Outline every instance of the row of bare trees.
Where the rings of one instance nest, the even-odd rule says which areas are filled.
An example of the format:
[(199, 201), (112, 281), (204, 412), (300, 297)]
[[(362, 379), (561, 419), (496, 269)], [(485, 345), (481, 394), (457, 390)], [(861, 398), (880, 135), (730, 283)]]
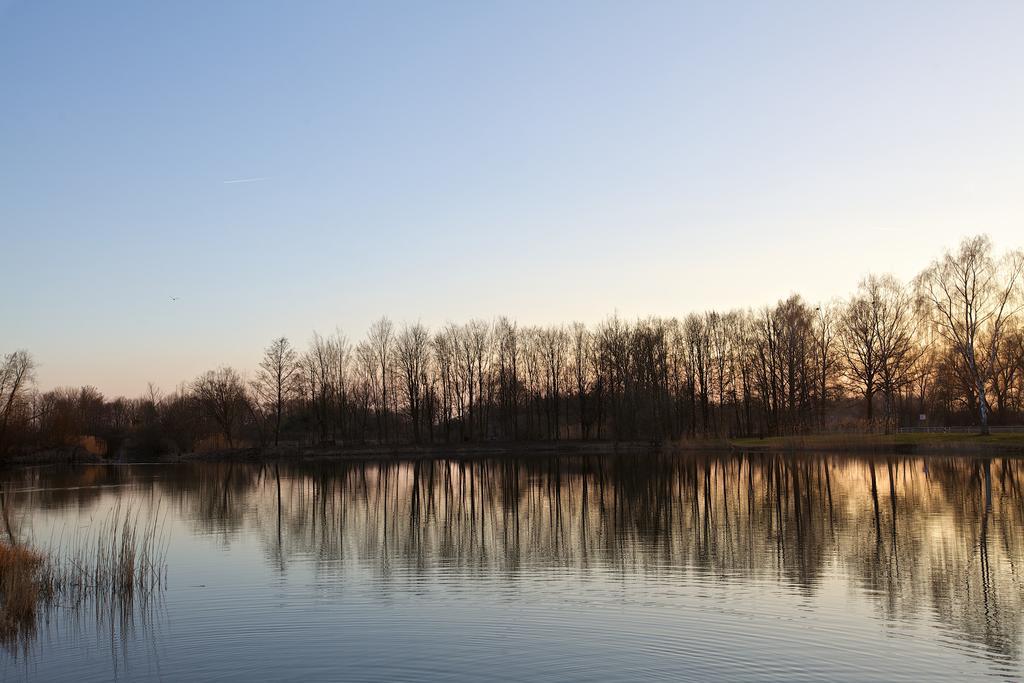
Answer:
[(385, 317), (373, 324), (364, 339), (353, 344), (342, 334), (314, 335), (304, 350), (282, 337), (271, 342), (250, 379), (228, 366), (210, 370), (166, 397), (154, 389), (143, 399), (106, 401), (93, 388), (33, 392), (31, 357), (23, 351), (5, 356), (0, 378), (0, 448), (14, 444), (14, 432), (48, 446), (87, 432), (113, 438), (130, 431), (166, 448), (188, 449), (213, 434), (225, 448), (255, 442), (437, 443), (489, 440), (630, 439), (662, 440), (719, 436), (786, 434), (836, 430), (886, 430), (920, 424), (978, 424), (986, 432), (990, 423), (1020, 421), (1024, 394), (1024, 325), (1021, 320), (1024, 258), (1019, 250), (996, 255), (989, 239), (983, 236), (966, 239), (906, 284), (889, 275), (868, 275), (848, 299), (812, 306), (796, 295), (760, 310), (709, 311), (680, 318), (608, 319), (595, 325), (524, 326), (507, 318), (446, 325), (434, 331), (419, 323), (398, 326)]

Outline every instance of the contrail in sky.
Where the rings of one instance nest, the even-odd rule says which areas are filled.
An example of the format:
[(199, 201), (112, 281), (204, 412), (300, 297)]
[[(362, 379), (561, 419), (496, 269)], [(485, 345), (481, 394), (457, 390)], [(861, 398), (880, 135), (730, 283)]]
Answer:
[(231, 184), (246, 183), (257, 182), (267, 180), (267, 177), (254, 177), (250, 178), (244, 178), (221, 181), (225, 184)]

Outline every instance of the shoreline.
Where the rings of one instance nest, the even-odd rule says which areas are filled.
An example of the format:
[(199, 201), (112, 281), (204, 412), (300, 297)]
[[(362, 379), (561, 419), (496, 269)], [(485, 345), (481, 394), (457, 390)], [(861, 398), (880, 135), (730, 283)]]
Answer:
[(1024, 433), (997, 433), (986, 435), (952, 432), (923, 432), (919, 433), (877, 434), (828, 434), (730, 439), (732, 449), (747, 452), (782, 453), (811, 452), (834, 453), (886, 453), (904, 455), (991, 455), (1024, 457)]
[(1024, 433), (982, 435), (958, 433), (910, 433), (893, 435), (871, 434), (831, 434), (721, 439), (702, 439), (660, 443), (648, 441), (523, 441), (422, 445), (397, 445), (243, 447), (213, 451), (172, 454), (151, 458), (121, 460), (57, 450), (20, 455), (1, 461), (0, 466), (24, 466), (58, 464), (97, 464), (129, 462), (191, 463), (202, 462), (297, 462), (347, 460), (421, 460), (584, 455), (604, 456), (628, 454), (744, 453), (755, 454), (862, 454), (1024, 457)]
[(979, 456), (1024, 457), (1024, 434), (1005, 435), (936, 434), (860, 435), (812, 435), (800, 437), (777, 437), (734, 439), (716, 439), (655, 443), (647, 441), (619, 441), (506, 442), (427, 446), (423, 445), (365, 446), (346, 447), (328, 446), (251, 448), (183, 454), (170, 461), (191, 462), (245, 461), (249, 462), (359, 460), (420, 460), (583, 455), (604, 456), (630, 454), (672, 454), (715, 453), (795, 455), (814, 453), (860, 455)]
[(662, 447), (643, 441), (615, 442), (603, 441), (574, 441), (553, 442), (503, 442), (456, 444), (414, 445), (305, 446), (257, 447), (199, 453), (184, 453), (169, 460), (184, 462), (248, 461), (253, 462), (355, 460), (381, 460), (385, 459), (408, 460), (467, 459), (495, 457), (521, 457), (559, 455), (610, 455), (630, 453), (651, 453), (659, 451)]

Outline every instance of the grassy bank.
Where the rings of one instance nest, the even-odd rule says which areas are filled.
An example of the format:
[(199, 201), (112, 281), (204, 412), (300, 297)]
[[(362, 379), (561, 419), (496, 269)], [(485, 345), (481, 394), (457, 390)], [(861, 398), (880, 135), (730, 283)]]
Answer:
[(793, 452), (855, 452), (866, 453), (973, 454), (1024, 455), (1024, 434), (999, 433), (985, 436), (960, 433), (910, 433), (889, 435), (877, 434), (830, 434), (757, 438), (715, 439), (699, 439), (659, 443), (644, 441), (613, 442), (607, 441), (501, 442), (426, 446), (371, 446), (349, 447), (324, 446), (304, 447), (254, 448), (183, 455), (182, 460), (198, 461), (247, 460), (257, 462), (280, 460), (401, 459), (449, 459), (495, 457), (520, 457), (554, 455), (609, 455), (626, 453), (743, 451), (780, 453)]
[[(250, 461), (342, 459), (378, 459), (399, 458), (404, 460), (413, 459), (448, 459), (563, 454), (595, 455), (652, 451), (659, 446), (648, 441), (615, 442), (607, 441), (565, 441), (510, 442), (491, 442), (432, 445), (308, 446), (258, 447), (183, 454), (179, 459), (185, 461), (209, 461), (246, 460)], [(725, 442), (718, 442), (720, 446), (728, 447)]]
[(1024, 455), (1024, 433), (1002, 433), (986, 435), (959, 433), (906, 433), (893, 435), (873, 434), (834, 434), (757, 438), (730, 439), (729, 444), (736, 450), (775, 452), (802, 451), (843, 452), (889, 452), (923, 454), (977, 454), (990, 453), (1002, 455)]
[[(757, 438), (688, 439), (670, 442), (634, 441), (512, 441), (427, 445), (338, 445), (246, 447), (159, 457), (165, 462), (241, 461), (246, 462), (303, 461), (317, 460), (456, 459), (572, 455), (606, 455), (653, 452), (702, 452), (735, 451), (779, 453), (792, 452), (841, 452), (939, 454), (996, 454), (1004, 456), (1024, 455), (1024, 433), (1000, 433), (983, 436), (963, 433), (913, 433), (888, 435), (866, 433), (862, 434), (827, 434)], [(48, 460), (40, 458), (30, 464), (68, 462), (63, 458)], [(31, 463), (6, 461), (0, 464), (21, 465)]]

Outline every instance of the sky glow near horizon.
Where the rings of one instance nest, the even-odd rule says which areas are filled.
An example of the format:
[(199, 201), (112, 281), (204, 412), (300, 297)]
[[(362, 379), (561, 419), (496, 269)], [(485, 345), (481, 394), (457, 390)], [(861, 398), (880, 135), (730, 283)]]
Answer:
[(986, 231), (1000, 248), (1024, 246), (1024, 40), (1024, 3), (643, 3), (392, 4), (224, 2), (50, 4), (0, 0), (0, 232), (7, 294), (0, 299), (0, 353), (27, 347), (39, 361), (39, 387), (92, 384), (109, 395), (139, 395), (150, 380), (165, 390), (223, 363), (251, 370), (270, 339), (283, 334), (304, 347), (313, 330), (359, 339), (378, 316), (429, 325), (509, 315), (525, 325), (663, 314), (770, 304), (794, 292), (813, 302), (846, 296), (867, 272), (890, 272), (906, 280), (965, 235)]

